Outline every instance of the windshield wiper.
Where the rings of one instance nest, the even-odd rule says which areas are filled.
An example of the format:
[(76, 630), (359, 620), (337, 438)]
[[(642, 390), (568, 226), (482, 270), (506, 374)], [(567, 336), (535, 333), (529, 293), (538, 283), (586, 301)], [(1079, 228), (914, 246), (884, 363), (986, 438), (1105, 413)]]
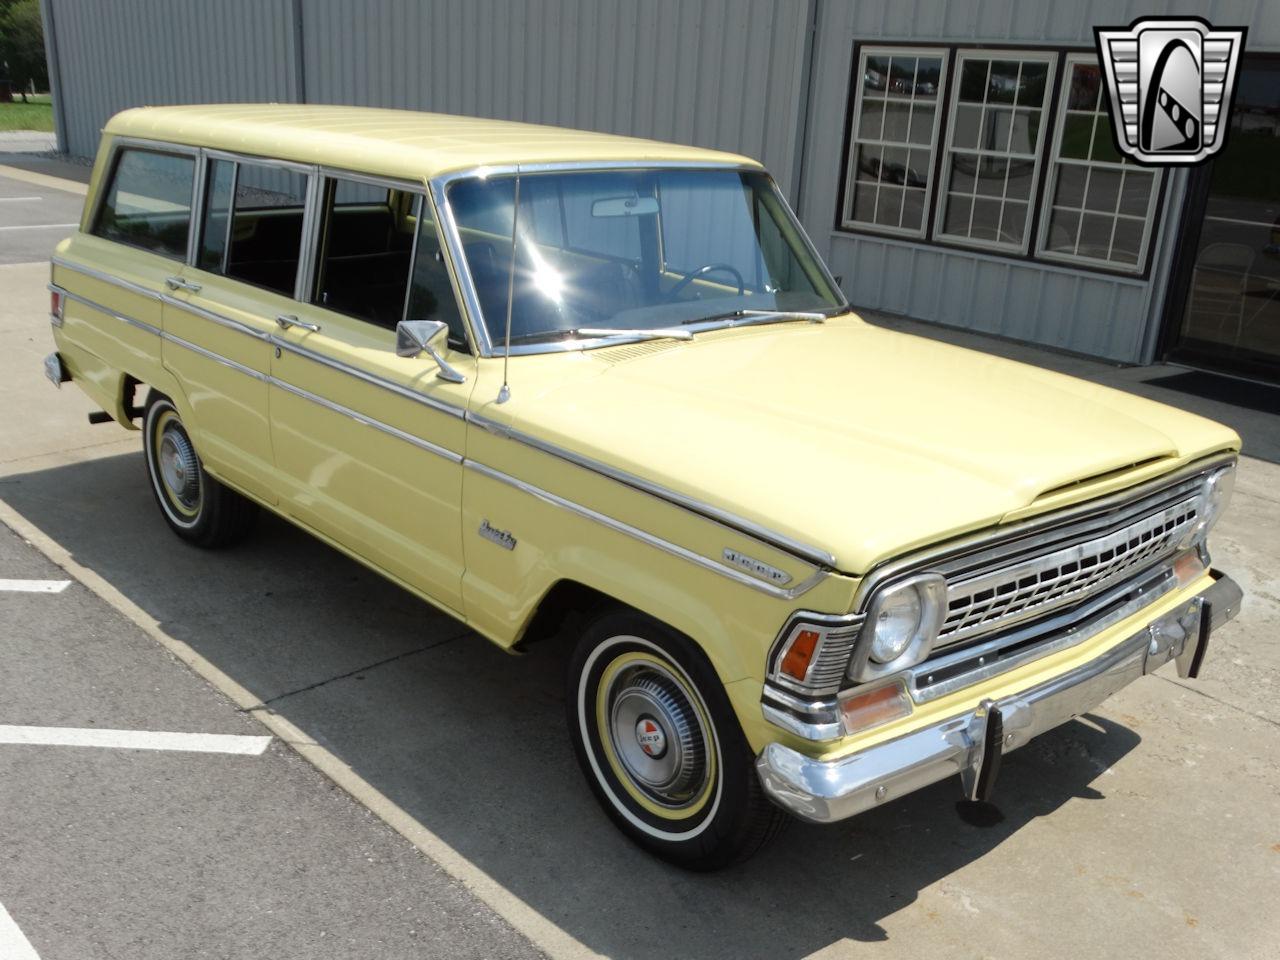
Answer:
[(550, 331), (511, 338), (513, 342), (533, 343), (567, 339), (586, 339), (591, 338), (612, 339), (656, 340), (661, 339), (690, 340), (694, 338), (691, 331), (675, 328), (601, 328), (583, 327)]
[(824, 323), (827, 318), (826, 314), (818, 312), (749, 309), (743, 308), (721, 314), (682, 321), (683, 325), (712, 322), (727, 320), (726, 327), (739, 327), (759, 324), (795, 322)]

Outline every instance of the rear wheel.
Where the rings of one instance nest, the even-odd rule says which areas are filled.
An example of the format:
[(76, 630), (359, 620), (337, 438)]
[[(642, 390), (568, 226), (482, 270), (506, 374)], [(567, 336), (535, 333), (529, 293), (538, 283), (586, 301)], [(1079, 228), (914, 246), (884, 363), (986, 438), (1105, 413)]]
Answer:
[(715, 869), (748, 858), (776, 834), (786, 822), (786, 815), (765, 798), (755, 771), (752, 754), (714, 669), (693, 642), (659, 623), (634, 612), (620, 610), (603, 615), (587, 628), (570, 662), (567, 702), (570, 730), (581, 767), (600, 803), (618, 826), (639, 845), (662, 858), (692, 870)]
[(148, 397), (143, 422), (144, 456), (150, 484), (167, 524), (181, 538), (202, 547), (217, 547), (230, 545), (243, 539), (251, 531), (258, 510), (255, 504), (220, 483), (205, 471), (180, 415), (172, 400), (153, 390)]

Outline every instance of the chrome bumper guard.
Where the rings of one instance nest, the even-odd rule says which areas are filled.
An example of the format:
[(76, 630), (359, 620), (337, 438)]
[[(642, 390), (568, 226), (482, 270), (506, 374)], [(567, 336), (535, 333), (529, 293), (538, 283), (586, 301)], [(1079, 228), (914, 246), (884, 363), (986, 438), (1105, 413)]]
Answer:
[(841, 820), (959, 773), (965, 795), (973, 800), (989, 796), (1000, 755), (1021, 746), (1034, 737), (1092, 709), (1124, 686), (1173, 660), (1181, 677), (1197, 677), (1210, 634), (1238, 614), (1243, 593), (1232, 579), (1214, 571), (1216, 583), (1091, 661), (1049, 681), (999, 701), (985, 701), (975, 710), (835, 761), (817, 761), (779, 743), (769, 744), (757, 758), (757, 771), (768, 796), (800, 819), (821, 823)]

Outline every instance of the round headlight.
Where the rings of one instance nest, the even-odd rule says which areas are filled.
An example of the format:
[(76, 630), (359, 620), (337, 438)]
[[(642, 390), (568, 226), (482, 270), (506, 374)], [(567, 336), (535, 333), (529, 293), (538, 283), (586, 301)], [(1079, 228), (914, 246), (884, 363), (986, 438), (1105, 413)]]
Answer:
[(1203, 521), (1205, 534), (1218, 521), (1230, 500), (1234, 488), (1235, 468), (1231, 466), (1218, 471), (1207, 478), (1204, 499), (1204, 514)]
[(1230, 500), (1234, 485), (1235, 467), (1233, 463), (1216, 471), (1205, 478), (1199, 497), (1199, 515), (1195, 523), (1183, 537), (1179, 546), (1185, 548), (1205, 541), (1210, 530), (1220, 518)]
[(887, 663), (895, 660), (903, 654), (917, 633), (921, 624), (923, 606), (919, 592), (912, 588), (893, 592), (879, 605), (873, 629), (873, 637), (869, 653), (871, 658), (878, 663)]
[(876, 679), (912, 665), (927, 657), (941, 627), (946, 606), (946, 581), (940, 574), (924, 572), (881, 588), (874, 594), (868, 607), (860, 642), (860, 649), (851, 662), (850, 678), (859, 682)]

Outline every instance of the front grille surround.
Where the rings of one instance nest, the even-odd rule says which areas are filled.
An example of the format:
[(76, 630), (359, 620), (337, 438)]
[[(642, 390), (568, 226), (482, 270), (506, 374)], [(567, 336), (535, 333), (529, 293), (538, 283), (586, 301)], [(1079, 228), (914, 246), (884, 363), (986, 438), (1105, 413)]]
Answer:
[(934, 649), (940, 650), (977, 636), (989, 634), (1083, 601), (1173, 555), (1186, 534), (1194, 527), (1201, 513), (1200, 497), (1194, 494), (1112, 530), (1033, 557), (947, 582), (947, 612)]

